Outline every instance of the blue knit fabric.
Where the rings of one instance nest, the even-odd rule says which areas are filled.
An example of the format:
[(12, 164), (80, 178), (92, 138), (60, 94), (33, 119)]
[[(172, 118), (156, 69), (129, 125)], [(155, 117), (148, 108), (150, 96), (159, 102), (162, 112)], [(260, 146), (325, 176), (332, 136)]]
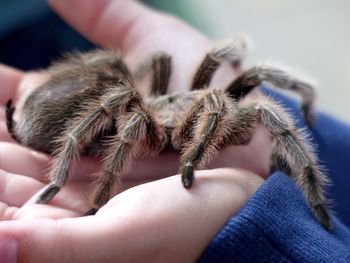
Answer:
[[(232, 218), (210, 244), (201, 257), (200, 262), (350, 262), (350, 149), (350, 126), (343, 123), (323, 113), (318, 113), (314, 128), (309, 131), (313, 142), (317, 148), (319, 159), (333, 183), (327, 190), (333, 202), (333, 207), (335, 214), (332, 218), (334, 228), (329, 232), (323, 229), (312, 213), (302, 193), (288, 176), (279, 172), (273, 173), (269, 178), (251, 198), (247, 204)], [(268, 94), (287, 108), (294, 115), (299, 127), (304, 126), (297, 103), (278, 94), (267, 91)]]

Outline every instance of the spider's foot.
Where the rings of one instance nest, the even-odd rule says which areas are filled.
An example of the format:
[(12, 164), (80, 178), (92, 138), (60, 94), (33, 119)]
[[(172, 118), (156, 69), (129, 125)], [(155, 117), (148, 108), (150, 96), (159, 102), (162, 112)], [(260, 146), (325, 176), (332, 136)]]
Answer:
[(38, 196), (37, 200), (36, 201), (37, 204), (45, 204), (52, 200), (55, 195), (59, 192), (60, 188), (60, 187), (54, 184), (50, 184), (43, 189), (42, 190)]
[(14, 112), (15, 112), (15, 108), (12, 103), (13, 103), (11, 99), (6, 103), (6, 108), (5, 112), (6, 116), (6, 121), (7, 129), (12, 138), (17, 142), (19, 142), (19, 141), (15, 133), (15, 128), (16, 124), (13, 118)]
[(15, 110), (14, 106), (13, 108), (12, 100), (11, 99), (7, 101), (6, 106), (6, 115), (7, 119), (12, 119), (12, 116)]
[(186, 164), (183, 169), (182, 174), (182, 182), (184, 187), (187, 188), (191, 188), (192, 185), (194, 180), (194, 170), (192, 164)]
[(330, 216), (328, 212), (326, 210), (322, 205), (317, 205), (313, 207), (315, 214), (317, 218), (325, 229), (327, 230), (331, 230), (332, 229), (332, 225)]
[(97, 213), (98, 209), (96, 208), (92, 208), (86, 212), (85, 215), (86, 216), (95, 215)]
[(56, 195), (58, 191), (59, 193), (60, 187), (55, 184), (50, 184), (46, 186), (34, 195), (25, 203), (25, 205), (30, 204), (46, 204), (51, 200), (52, 200), (55, 195)]
[(314, 126), (315, 118), (313, 110), (311, 105), (307, 104), (305, 104), (301, 106), (301, 110), (303, 114), (304, 119), (306, 123), (309, 127), (313, 127)]

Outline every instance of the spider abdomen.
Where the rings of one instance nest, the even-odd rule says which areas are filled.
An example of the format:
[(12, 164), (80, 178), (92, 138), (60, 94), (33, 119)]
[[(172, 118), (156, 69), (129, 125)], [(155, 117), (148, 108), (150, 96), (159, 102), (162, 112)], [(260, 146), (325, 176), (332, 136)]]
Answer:
[(84, 105), (93, 98), (101, 96), (104, 92), (103, 88), (96, 89), (91, 87), (96, 80), (96, 75), (90, 75), (87, 77), (83, 72), (69, 72), (69, 74), (60, 74), (52, 78), (32, 92), (23, 105), (21, 116), (15, 128), (15, 133), (18, 139), (22, 144), (43, 152), (52, 153), (58, 148), (58, 138), (63, 135), (64, 130), (66, 129), (70, 120), (79, 114), (83, 114), (85, 110)]

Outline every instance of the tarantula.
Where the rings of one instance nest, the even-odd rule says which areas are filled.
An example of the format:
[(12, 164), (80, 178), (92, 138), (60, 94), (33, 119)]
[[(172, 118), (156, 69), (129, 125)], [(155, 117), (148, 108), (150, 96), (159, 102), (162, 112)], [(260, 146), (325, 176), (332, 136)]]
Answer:
[[(227, 62), (239, 69), (247, 45), (243, 38), (236, 37), (222, 44), (216, 46), (207, 54), (197, 70), (192, 82), (191, 91), (179, 94), (166, 95), (172, 69), (171, 56), (161, 52), (152, 55), (131, 75), (120, 54), (112, 51), (101, 50), (72, 54), (64, 59), (53, 64), (48, 70), (50, 79), (34, 90), (25, 101), (20, 119), (16, 123), (13, 119), (14, 108), (11, 99), (7, 104), (7, 125), (9, 132), (15, 140), (22, 144), (54, 156), (49, 178), (50, 183), (36, 195), (36, 203), (48, 203), (65, 183), (72, 172), (72, 165), (80, 155), (89, 154), (103, 157), (104, 167), (98, 178), (92, 207), (86, 214), (93, 214), (109, 200), (112, 187), (124, 172), (129, 163), (140, 153), (156, 155), (166, 149), (171, 149), (181, 154), (180, 171), (184, 188), (191, 188), (194, 178), (194, 170), (199, 168), (221, 148), (230, 145), (243, 145), (249, 143), (258, 125), (262, 124), (271, 135), (272, 147), (272, 163), (295, 178), (297, 183), (305, 193), (309, 204), (316, 217), (327, 230), (331, 228), (330, 217), (324, 206), (326, 202), (323, 189), (326, 178), (319, 166), (312, 149), (302, 132), (296, 128), (290, 116), (272, 100), (256, 101), (246, 106), (239, 106), (238, 101), (244, 97), (253, 89), (267, 82), (278, 88), (292, 90), (302, 95), (302, 110), (308, 123), (312, 123), (312, 108), (314, 93), (312, 85), (280, 68), (267, 65), (254, 66), (243, 72), (224, 89), (208, 89), (213, 75), (223, 62)], [(150, 97), (142, 98), (135, 85), (135, 79), (142, 79), (148, 71), (152, 71), (152, 85)]]

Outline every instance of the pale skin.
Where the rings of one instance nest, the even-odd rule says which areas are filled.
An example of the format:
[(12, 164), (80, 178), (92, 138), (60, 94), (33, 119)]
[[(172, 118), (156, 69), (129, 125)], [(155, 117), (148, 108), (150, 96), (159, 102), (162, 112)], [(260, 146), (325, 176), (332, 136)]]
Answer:
[[(178, 157), (174, 154), (164, 154), (152, 160), (139, 160), (135, 161), (130, 172), (124, 177), (125, 191), (111, 199), (95, 216), (81, 217), (90, 206), (88, 196), (91, 189), (89, 175), (99, 170), (99, 161), (91, 158), (83, 158), (77, 166), (73, 176), (49, 205), (25, 204), (30, 197), (45, 185), (49, 157), (21, 146), (12, 141), (7, 133), (4, 117), (4, 107), (9, 98), (15, 99), (19, 105), (31, 88), (35, 87), (47, 77), (41, 73), (26, 73), (1, 65), (0, 70), (1, 87), (0, 92), (0, 220), (7, 220), (0, 223), (0, 255), (3, 255), (1, 240), (15, 240), (18, 245), (16, 255), (19, 262), (164, 262), (164, 260), (178, 262), (193, 262), (199, 257), (211, 240), (227, 221), (243, 207), (264, 181), (268, 173), (269, 163), (269, 140), (263, 129), (259, 129), (251, 142), (248, 146), (232, 147), (222, 150), (210, 168), (216, 169), (196, 171), (196, 181), (190, 190), (183, 189), (179, 175), (175, 175), (178, 168)], [(178, 19), (159, 13), (133, 1), (107, 0), (50, 0), (52, 7), (69, 23), (89, 39), (102, 46), (121, 50), (129, 67), (134, 69), (149, 52), (161, 50), (173, 55), (174, 71), (169, 88), (171, 92), (188, 90), (195, 70), (205, 53), (211, 46), (211, 41)], [(216, 85), (225, 85), (233, 76), (234, 72), (227, 69), (216, 77)], [(142, 89), (147, 89), (147, 85), (143, 84)], [(75, 10), (79, 10), (78, 17)]]

